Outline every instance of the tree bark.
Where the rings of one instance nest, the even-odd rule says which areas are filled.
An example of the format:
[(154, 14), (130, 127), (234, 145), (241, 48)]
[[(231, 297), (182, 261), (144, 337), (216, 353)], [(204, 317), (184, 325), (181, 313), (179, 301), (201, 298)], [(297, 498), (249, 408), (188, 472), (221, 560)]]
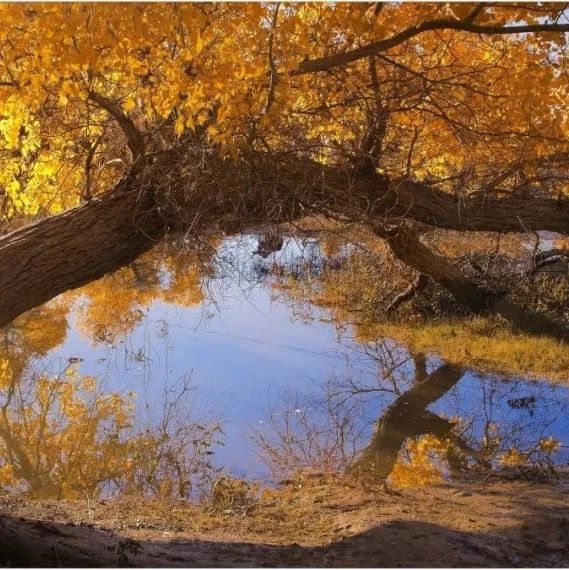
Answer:
[(164, 235), (158, 215), (147, 199), (139, 200), (138, 193), (131, 191), (106, 196), (60, 215), (48, 218), (4, 236), (0, 240), (0, 326), (4, 326), (27, 310), (44, 303), (67, 290), (79, 287), (131, 262), (153, 246)]
[(569, 199), (560, 200), (542, 197), (522, 197), (512, 196), (501, 198), (481, 194), (460, 198), (422, 183), (401, 182), (391, 184), (388, 189), (380, 191), (377, 205), (373, 210), (374, 217), (383, 216), (409, 218), (436, 228), (467, 231), (484, 231), (504, 233), (524, 233), (528, 231), (548, 231), (569, 234)]
[[(105, 196), (62, 214), (45, 219), (0, 238), (0, 327), (5, 325), (22, 313), (51, 299), (69, 289), (76, 288), (130, 263), (164, 236), (167, 231), (223, 231), (231, 233), (294, 220), (305, 215), (330, 214), (357, 221), (409, 218), (441, 228), (498, 231), (548, 230), (569, 233), (569, 201), (512, 198), (487, 200), (472, 198), (456, 202), (454, 197), (424, 185), (405, 182), (390, 184), (378, 175), (355, 180), (350, 172), (309, 162), (277, 163), (273, 158), (259, 157), (246, 161), (235, 162), (202, 153), (193, 158), (182, 154), (175, 161), (172, 154), (159, 158), (150, 166), (138, 160), (136, 174)], [(439, 276), (460, 296), (477, 307), (484, 303), (483, 295), (456, 274), (445, 277), (446, 268)], [(420, 272), (430, 275), (438, 268), (432, 266)], [(424, 248), (412, 254), (417, 260)]]
[(380, 237), (387, 241), (394, 255), (406, 265), (431, 278), (445, 288), (460, 302), (466, 306), (474, 313), (485, 313), (492, 312), (501, 316), (520, 330), (535, 334), (547, 335), (562, 341), (566, 339), (568, 332), (565, 326), (543, 315), (535, 312), (518, 305), (506, 297), (496, 295), (466, 277), (443, 257), (433, 252), (420, 241), (416, 233), (408, 228), (402, 226), (391, 231), (387, 231), (381, 227), (376, 227), (376, 231)]

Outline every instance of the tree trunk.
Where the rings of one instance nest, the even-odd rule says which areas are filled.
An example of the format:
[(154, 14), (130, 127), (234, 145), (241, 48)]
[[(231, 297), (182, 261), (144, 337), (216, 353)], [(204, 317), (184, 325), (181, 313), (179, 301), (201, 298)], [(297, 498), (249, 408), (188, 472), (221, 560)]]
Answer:
[(137, 192), (130, 191), (106, 196), (60, 215), (48, 218), (4, 236), (0, 240), (0, 326), (4, 326), (27, 310), (44, 303), (67, 290), (79, 287), (131, 262), (153, 246), (163, 236), (160, 221), (148, 198), (140, 200)]
[(487, 313), (491, 312), (501, 316), (520, 330), (535, 334), (547, 335), (562, 341), (567, 337), (568, 330), (560, 323), (554, 321), (546, 316), (524, 308), (518, 305), (507, 298), (498, 296), (463, 276), (459, 269), (450, 264), (445, 258), (435, 253), (421, 243), (416, 233), (403, 226), (391, 231), (386, 231), (380, 227), (376, 228), (377, 234), (388, 242), (392, 251), (396, 257), (408, 266), (431, 278), (445, 288), (459, 301), (475, 313)]
[[(499, 231), (549, 230), (569, 233), (569, 201), (510, 198), (499, 200), (468, 199), (458, 202), (452, 196), (426, 186), (407, 182), (389, 184), (379, 175), (355, 180), (349, 172), (304, 161), (277, 163), (273, 157), (258, 157), (238, 162), (221, 159), (201, 151), (192, 156), (171, 152), (155, 159), (152, 165), (141, 165), (135, 176), (123, 182), (109, 194), (63, 214), (45, 219), (0, 238), (0, 327), (5, 325), (22, 313), (51, 299), (69, 289), (76, 288), (130, 263), (164, 236), (168, 229), (176, 231), (191, 229), (195, 233), (211, 230), (219, 230), (231, 233), (294, 220), (304, 215), (325, 214), (339, 215), (348, 220), (366, 220), (402, 216), (443, 228)], [(484, 300), (477, 290), (456, 275), (447, 278), (444, 271), (439, 275), (461, 297), (479, 307)]]

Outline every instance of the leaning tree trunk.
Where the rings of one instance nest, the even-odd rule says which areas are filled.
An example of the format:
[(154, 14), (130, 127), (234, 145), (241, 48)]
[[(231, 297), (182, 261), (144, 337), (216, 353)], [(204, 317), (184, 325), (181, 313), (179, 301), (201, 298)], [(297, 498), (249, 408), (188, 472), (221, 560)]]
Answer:
[[(271, 156), (257, 156), (241, 161), (225, 160), (205, 151), (190, 153), (177, 149), (154, 157), (151, 165), (141, 159), (135, 175), (126, 178), (114, 191), (66, 213), (45, 219), (0, 238), (0, 326), (5, 325), (24, 312), (47, 301), (69, 289), (76, 288), (130, 263), (170, 231), (220, 231), (231, 233), (294, 220), (305, 215), (330, 214), (348, 220), (362, 220), (407, 217), (439, 228), (505, 232), (511, 231), (546, 230), (569, 233), (569, 201), (512, 198), (494, 199), (471, 198), (457, 202), (452, 196), (424, 185), (407, 182), (389, 184), (378, 175), (353, 180), (352, 172), (323, 166), (310, 161), (278, 163)], [(454, 290), (468, 289), (468, 296), (478, 303), (476, 290), (463, 281)]]
[(27, 310), (44, 303), (67, 290), (79, 287), (133, 261), (163, 236), (162, 226), (148, 195), (140, 201), (138, 192), (132, 190), (108, 195), (63, 214), (45, 219), (0, 238), (0, 326), (4, 326)]
[(497, 295), (467, 278), (443, 257), (432, 251), (421, 242), (415, 232), (403, 226), (390, 231), (378, 226), (376, 230), (377, 234), (387, 241), (394, 255), (406, 265), (424, 275), (429, 277), (446, 289), (459, 301), (475, 313), (493, 313), (499, 315), (519, 329), (534, 334), (541, 334), (553, 337), (558, 340), (566, 340), (568, 332), (564, 325), (545, 316), (520, 306), (506, 297)]

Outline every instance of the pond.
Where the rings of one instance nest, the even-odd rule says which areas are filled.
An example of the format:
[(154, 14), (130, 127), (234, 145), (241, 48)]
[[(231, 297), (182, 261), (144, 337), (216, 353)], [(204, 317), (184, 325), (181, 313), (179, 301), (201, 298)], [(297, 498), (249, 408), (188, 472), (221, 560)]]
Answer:
[[(4, 359), (13, 372), (34, 379), (57, 378), (64, 383), (78, 377), (96, 382), (96, 390), (85, 382), (77, 386), (77, 398), (54, 403), (52, 412), (68, 418), (54, 421), (53, 433), (65, 433), (65, 421), (85, 426), (66, 436), (70, 440), (91, 429), (113, 432), (116, 439), (123, 437), (127, 428), (139, 434), (152, 433), (162, 442), (176, 434), (191, 439), (204, 461), (235, 477), (272, 483), (296, 468), (319, 464), (338, 469), (350, 465), (371, 440), (376, 422), (393, 402), (401, 402), (422, 377), (444, 366), (435, 356), (414, 355), (393, 340), (382, 339), (367, 343), (355, 340), (349, 327), (335, 327), (324, 310), (315, 309), (309, 318), (281, 291), (272, 286), (270, 271), (272, 263), (316, 267), (322, 255), (317, 240), (287, 240), (281, 251), (260, 257), (255, 235), (218, 243), (215, 266), (205, 278), (192, 254), (174, 249), (169, 253), (153, 252), (126, 269), (77, 291), (67, 293), (5, 331)], [(470, 463), (480, 459), (514, 465), (521, 454), (567, 466), (569, 459), (569, 386), (520, 376), (488, 374), (463, 367), (455, 378), (424, 398), (424, 407), (406, 415), (407, 424), (436, 421), (439, 427), (458, 420), (460, 445)], [(44, 407), (41, 394), (28, 386), (17, 399), (10, 384), (4, 381), (2, 400), (13, 413), (17, 405), (28, 421), (12, 422), (12, 434), (1, 433), (4, 473), (23, 472), (20, 456), (10, 453), (10, 445), (32, 446), (29, 425), (36, 425)], [(93, 424), (93, 397), (115, 394), (126, 401)], [(83, 457), (83, 461), (114, 463), (108, 446)], [(428, 435), (429, 428), (396, 427), (406, 435)], [(63, 459), (56, 465), (36, 454), (52, 473), (62, 469)], [(55, 450), (41, 452), (63, 454), (61, 440), (54, 439)], [(199, 431), (207, 433), (206, 443), (196, 445)], [(182, 447), (165, 450), (163, 455), (182, 453)], [(112, 416), (118, 409), (128, 420)], [(428, 452), (436, 459), (436, 445)], [(184, 432), (182, 426), (191, 424), (193, 429)], [(10, 460), (19, 465), (9, 470)]]

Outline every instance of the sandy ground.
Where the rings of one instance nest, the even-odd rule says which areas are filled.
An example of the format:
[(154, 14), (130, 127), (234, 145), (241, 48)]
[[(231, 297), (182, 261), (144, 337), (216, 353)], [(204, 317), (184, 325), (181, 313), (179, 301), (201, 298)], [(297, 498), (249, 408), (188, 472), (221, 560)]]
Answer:
[(265, 492), (258, 502), (245, 511), (217, 512), (209, 507), (179, 502), (127, 500), (91, 501), (30, 500), (23, 497), (0, 496), (0, 562), (6, 566), (181, 566), (365, 566), (369, 567), (426, 566), (533, 566), (560, 567), (569, 566), (569, 473), (563, 473), (559, 482), (551, 483), (497, 480), (451, 483), (429, 488), (398, 491), (387, 489), (366, 491), (345, 479), (314, 476), (297, 480), (275, 491)]

